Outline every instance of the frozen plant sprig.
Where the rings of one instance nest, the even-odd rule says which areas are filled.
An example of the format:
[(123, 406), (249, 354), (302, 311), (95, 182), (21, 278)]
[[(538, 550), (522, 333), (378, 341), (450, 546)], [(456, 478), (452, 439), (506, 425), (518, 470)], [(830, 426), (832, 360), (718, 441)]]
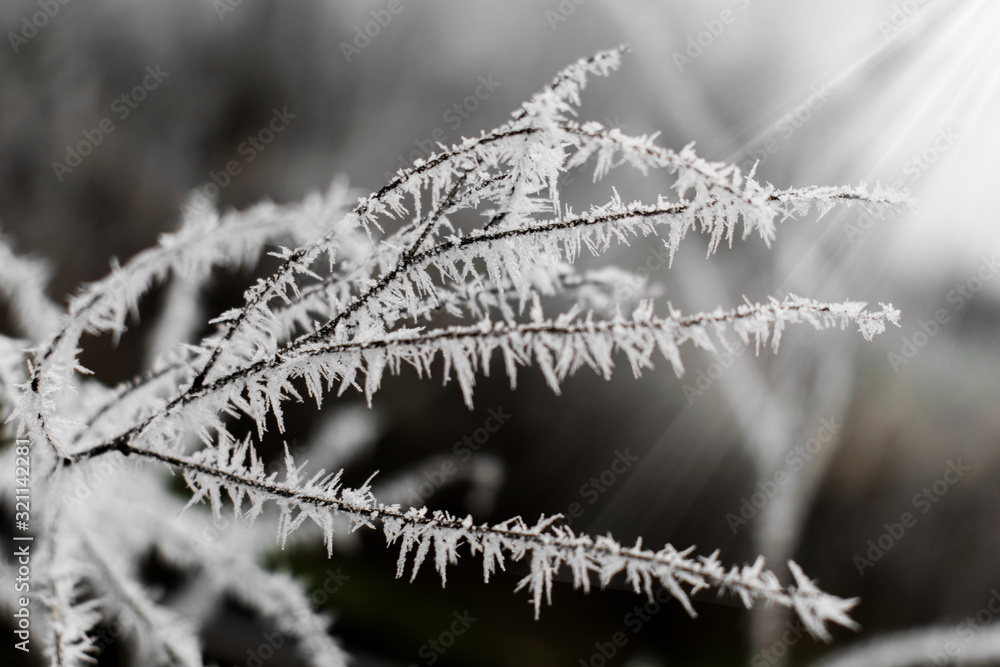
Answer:
[[(691, 595), (705, 589), (732, 593), (748, 607), (758, 602), (793, 607), (813, 636), (829, 641), (828, 623), (856, 628), (848, 613), (855, 602), (824, 593), (791, 561), (792, 585), (784, 585), (762, 562), (725, 569), (716, 554), (698, 557), (668, 545), (659, 550), (576, 533), (551, 516), (530, 525), (518, 518), (494, 524), (379, 501), (368, 484), (346, 489), (337, 474), (311, 473), (287, 454), (285, 477), (267, 471), (255, 448), (272, 415), (283, 431), (283, 403), (301, 399), (301, 386), (320, 408), (329, 393), (359, 389), (370, 405), (385, 376), (409, 365), (422, 375), (456, 379), (470, 408), (476, 378), (497, 354), (513, 387), (520, 367), (537, 366), (553, 391), (583, 366), (608, 379), (622, 357), (637, 376), (662, 356), (680, 377), (684, 371), (680, 350), (685, 342), (712, 351), (733, 336), (776, 350), (788, 324), (807, 323), (818, 329), (855, 326), (868, 341), (900, 317), (890, 303), (875, 311), (858, 302), (823, 303), (796, 296), (688, 315), (645, 299), (629, 314), (601, 318), (589, 308), (588, 290), (614, 294), (639, 282), (626, 271), (579, 272), (575, 260), (638, 239), (663, 243), (672, 259), (688, 234), (705, 233), (710, 256), (724, 243), (757, 235), (769, 246), (777, 237), (778, 223), (844, 204), (882, 214), (906, 206), (906, 198), (877, 186), (778, 189), (731, 165), (706, 161), (689, 145), (677, 151), (657, 145), (655, 136), (630, 136), (618, 129), (576, 119), (581, 93), (590, 79), (618, 68), (624, 47), (574, 63), (518, 109), (508, 122), (402, 169), (381, 189), (352, 203), (340, 182), (291, 206), (268, 204), (219, 216), (211, 208), (187, 207), (180, 229), (74, 296), (64, 316), (46, 296), (44, 267), (18, 259), (17, 271), (0, 271), (0, 293), (10, 296), (31, 349), (21, 358), (24, 342), (3, 338), (0, 370), (19, 436), (30, 439), (35, 469), (45, 470), (43, 513), (48, 531), (38, 543), (83, 545), (78, 549), (48, 548), (34, 566), (42, 590), (46, 648), (54, 665), (80, 665), (89, 658), (91, 628), (118, 609), (133, 609), (145, 654), (200, 665), (197, 632), (145, 592), (133, 573), (138, 560), (153, 547), (182, 568), (200, 568), (213, 596), (251, 580), (271, 593), (242, 592), (242, 599), (269, 618), (295, 611), (302, 619), (299, 640), (312, 664), (343, 664), (343, 654), (325, 635), (325, 619), (303, 607), (293, 582), (260, 569), (232, 540), (220, 539), (192, 557), (172, 518), (186, 505), (168, 491), (159, 466), (122, 466), (123, 461), (151, 461), (181, 472), (192, 492), (186, 507), (204, 500), (219, 517), (230, 500), (235, 515), (250, 522), (274, 513), (281, 544), (308, 520), (321, 527), (329, 551), (340, 528), (379, 527), (389, 542), (401, 545), (397, 576), (415, 572), (430, 557), (442, 581), (463, 548), (481, 557), (487, 582), (508, 561), (528, 560), (531, 571), (516, 587), (528, 590), (536, 615), (551, 598), (553, 578), (565, 566), (583, 591), (622, 575), (635, 592), (649, 596), (661, 584), (694, 616)], [(215, 329), (200, 341), (187, 340), (199, 327), (173, 315), (162, 318), (152, 335), (147, 372), (112, 388), (88, 378), (78, 359), (83, 334), (123, 335), (128, 315), (156, 282), (185, 280), (170, 292), (171, 313), (199, 312), (198, 292), (214, 267), (252, 263), (268, 250), (281, 261), (276, 271), (246, 289), (243, 304), (210, 320)], [(592, 162), (594, 183), (619, 166), (672, 176), (672, 193), (650, 202), (626, 202), (612, 189), (606, 203), (579, 213), (561, 199), (559, 177)], [(106, 487), (88, 503), (72, 502), (72, 485), (97, 473)], [(254, 420), (256, 434), (230, 434), (229, 417), (242, 414)], [(543, 304), (554, 296), (575, 297), (576, 305), (549, 317)], [(0, 257), (15, 257), (0, 238)], [(95, 598), (79, 597), (84, 585)]]
[(561, 516), (542, 517), (531, 527), (518, 517), (496, 525), (475, 524), (471, 516), (460, 518), (441, 511), (427, 512), (426, 508), (401, 509), (398, 504), (384, 505), (375, 498), (368, 483), (355, 490), (341, 486), (341, 473), (327, 475), (321, 470), (307, 479), (286, 450), (286, 479), (279, 482), (276, 473), (267, 474), (248, 439), (236, 445), (228, 444), (189, 458), (138, 451), (128, 452), (161, 461), (179, 469), (194, 492), (190, 504), (208, 498), (214, 513), (224, 512), (222, 500), (224, 492), (231, 499), (236, 515), (252, 523), (262, 513), (265, 501), (274, 500), (279, 506), (279, 540), (283, 541), (308, 519), (323, 529), (328, 550), (332, 553), (335, 519), (347, 518), (352, 531), (380, 523), (388, 543), (400, 542), (397, 577), (406, 574), (408, 557), (412, 554), (411, 581), (429, 555), (443, 584), (447, 581), (447, 565), (456, 563), (463, 543), (482, 558), (484, 580), (488, 581), (498, 568), (504, 569), (506, 559), (517, 561), (530, 555), (531, 571), (516, 587), (530, 590), (537, 619), (544, 596), (550, 604), (553, 578), (564, 565), (572, 571), (574, 586), (589, 592), (592, 574), (597, 575), (603, 588), (621, 573), (636, 593), (644, 593), (652, 600), (656, 583), (668, 590), (692, 616), (697, 616), (689, 596), (706, 589), (733, 593), (750, 609), (757, 599), (794, 608), (812, 635), (829, 641), (826, 622), (856, 627), (847, 614), (858, 600), (844, 600), (818, 590), (793, 561), (788, 563), (797, 583), (785, 588), (759, 557), (755, 564), (726, 570), (718, 560), (718, 551), (706, 557), (690, 557), (693, 547), (680, 551), (669, 545), (658, 551), (643, 548), (641, 539), (632, 547), (623, 546), (609, 535), (595, 538), (577, 534), (560, 523)]

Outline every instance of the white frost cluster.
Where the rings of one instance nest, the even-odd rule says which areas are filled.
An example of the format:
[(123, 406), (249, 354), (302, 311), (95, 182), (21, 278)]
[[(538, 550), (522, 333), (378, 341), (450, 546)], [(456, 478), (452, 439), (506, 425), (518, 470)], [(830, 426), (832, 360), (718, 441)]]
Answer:
[[(0, 240), (0, 293), (12, 301), (25, 340), (0, 339), (4, 402), (12, 404), (19, 435), (32, 442), (32, 464), (46, 501), (35, 505), (47, 528), (33, 573), (44, 593), (38, 613), (48, 628), (44, 641), (54, 665), (86, 663), (90, 629), (101, 619), (130, 609), (142, 655), (179, 664), (200, 665), (197, 631), (143, 590), (135, 575), (137, 560), (152, 547), (176, 563), (202, 572), (205, 599), (252, 581), (240, 597), (270, 619), (296, 613), (299, 644), (313, 665), (341, 664), (344, 656), (326, 633), (326, 619), (309, 609), (294, 581), (262, 569), (251, 559), (268, 546), (226, 535), (192, 553), (174, 517), (180, 508), (156, 462), (180, 472), (193, 492), (188, 505), (207, 500), (216, 518), (228, 511), (251, 523), (276, 505), (280, 543), (308, 520), (320, 527), (330, 550), (342, 528), (375, 527), (400, 546), (399, 576), (430, 558), (442, 579), (464, 549), (481, 557), (486, 580), (509, 560), (530, 560), (531, 572), (517, 587), (529, 589), (536, 611), (551, 595), (553, 575), (565, 566), (583, 590), (621, 574), (637, 593), (649, 595), (661, 584), (694, 614), (689, 596), (703, 588), (732, 593), (748, 606), (757, 601), (793, 607), (814, 636), (828, 639), (827, 623), (853, 626), (847, 613), (854, 602), (824, 594), (791, 562), (793, 585), (783, 585), (761, 562), (725, 569), (716, 555), (697, 557), (668, 545), (659, 551), (575, 533), (550, 516), (531, 526), (518, 518), (495, 525), (378, 501), (369, 485), (345, 489), (338, 474), (310, 473), (289, 454), (282, 480), (258, 457), (255, 438), (230, 434), (231, 415), (248, 415), (262, 437), (272, 415), (283, 430), (283, 405), (306, 391), (319, 407), (332, 391), (360, 390), (371, 403), (385, 376), (408, 364), (422, 375), (456, 379), (470, 408), (476, 377), (499, 355), (513, 387), (520, 367), (537, 366), (555, 392), (566, 377), (586, 366), (608, 379), (623, 359), (637, 376), (662, 356), (680, 377), (684, 343), (712, 350), (734, 336), (776, 349), (787, 325), (803, 322), (819, 328), (854, 326), (869, 340), (900, 317), (890, 304), (871, 311), (858, 302), (824, 303), (794, 296), (688, 315), (644, 299), (627, 315), (599, 316), (591, 307), (642, 286), (640, 278), (623, 270), (577, 271), (574, 260), (637, 239), (663, 244), (672, 258), (688, 234), (706, 234), (710, 256), (723, 243), (756, 235), (769, 245), (777, 236), (777, 223), (845, 203), (880, 213), (906, 205), (904, 198), (878, 187), (821, 187), (779, 190), (730, 165), (705, 161), (690, 144), (677, 151), (656, 145), (656, 136), (635, 136), (575, 117), (587, 79), (617, 69), (625, 49), (619, 47), (571, 65), (499, 127), (440, 150), (358, 200), (340, 182), (289, 207), (267, 204), (221, 216), (207, 208), (189, 207), (179, 230), (79, 292), (64, 312), (45, 296), (45, 267), (16, 257)], [(126, 319), (152, 285), (168, 281), (170, 310), (154, 329), (145, 374), (114, 388), (89, 379), (77, 359), (83, 334), (123, 335)], [(578, 213), (560, 198), (559, 177), (592, 162), (594, 182), (621, 166), (673, 176), (672, 193), (650, 202), (626, 202), (613, 190), (604, 204)], [(266, 251), (281, 260), (277, 271), (247, 288), (242, 306), (217, 315), (207, 338), (189, 340), (199, 330), (200, 292), (213, 267), (253, 263)], [(575, 297), (576, 305), (552, 317), (542, 306), (555, 295)], [(103, 489), (75, 503), (74, 485), (97, 478)], [(361, 425), (357, 447), (375, 433)], [(348, 454), (329, 443), (334, 459)]]

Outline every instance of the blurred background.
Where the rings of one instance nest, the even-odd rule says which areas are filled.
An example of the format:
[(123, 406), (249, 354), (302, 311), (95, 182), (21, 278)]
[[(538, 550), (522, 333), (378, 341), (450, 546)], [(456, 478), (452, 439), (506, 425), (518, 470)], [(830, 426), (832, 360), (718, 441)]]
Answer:
[[(883, 221), (849, 207), (783, 224), (770, 251), (754, 238), (705, 261), (705, 239), (692, 236), (669, 271), (649, 244), (618, 248), (592, 265), (615, 264), (647, 276), (675, 306), (691, 312), (792, 293), (827, 300), (890, 301), (903, 312), (902, 326), (866, 344), (857, 332), (789, 330), (778, 355), (749, 348), (719, 359), (685, 349), (686, 375), (678, 380), (665, 365), (635, 381), (625, 368), (609, 383), (583, 372), (554, 396), (530, 369), (512, 393), (500, 372), (478, 382), (475, 411), (466, 410), (456, 387), (405, 375), (385, 381), (361, 443), (348, 455), (347, 481), (403, 479), (400, 496), (488, 521), (570, 511), (573, 529), (713, 552), (734, 565), (763, 554), (786, 581), (791, 557), (829, 593), (862, 599), (854, 614), (861, 632), (838, 629), (829, 647), (801, 636), (794, 619), (767, 608), (748, 612), (724, 599), (698, 599), (693, 620), (675, 602), (636, 612), (645, 601), (622, 589), (584, 595), (561, 584), (536, 622), (526, 595), (513, 593), (520, 566), (485, 586), (472, 558), (452, 570), (445, 590), (428, 570), (411, 582), (394, 579), (395, 551), (368, 534), (328, 559), (319, 539), (273, 555), (270, 565), (295, 574), (317, 592), (338, 572), (336, 591), (312, 599), (336, 617), (333, 631), (359, 665), (629, 665), (806, 664), (887, 633), (978, 618), (977, 632), (993, 629), (994, 613), (982, 614), (1000, 585), (1000, 263), (1000, 199), (996, 195), (1000, 141), (1000, 6), (985, 0), (708, 1), (663, 3), (650, 0), (361, 1), (119, 0), (5, 0), (0, 12), (0, 226), (19, 250), (51, 262), (53, 295), (60, 300), (176, 227), (186, 198), (216, 189), (219, 208), (244, 208), (263, 199), (292, 203), (342, 173), (362, 193), (380, 188), (395, 170), (429, 154), (434, 141), (452, 143), (496, 126), (567, 63), (626, 41), (633, 47), (618, 73), (587, 86), (581, 116), (637, 134), (660, 132), (660, 144), (676, 148), (694, 140), (702, 157), (733, 162), (782, 188), (878, 182), (912, 192), (917, 209)], [(163, 303), (162, 289), (146, 301), (134, 330), (114, 349), (106, 339), (88, 339), (83, 362), (108, 384), (121, 381), (141, 370), (144, 328)], [(207, 657), (221, 665), (249, 663), (267, 628), (235, 606), (220, 609), (204, 636)], [(613, 185), (627, 198), (653, 199), (671, 184), (663, 173), (643, 178), (622, 168), (595, 186), (588, 171), (566, 175), (564, 200), (577, 208), (609, 199)], [(252, 273), (218, 274), (204, 298), (212, 314), (237, 302)], [(465, 437), (477, 444), (461, 473), (435, 483)], [(304, 407), (285, 439), (309, 441), (321, 422)], [(265, 664), (299, 664), (287, 645)], [(124, 664), (125, 652), (111, 645), (100, 664)], [(339, 410), (356, 415), (357, 397), (345, 397)], [(463, 632), (448, 638), (458, 613)], [(233, 160), (240, 174), (221, 178)], [(503, 425), (484, 436), (499, 413)]]

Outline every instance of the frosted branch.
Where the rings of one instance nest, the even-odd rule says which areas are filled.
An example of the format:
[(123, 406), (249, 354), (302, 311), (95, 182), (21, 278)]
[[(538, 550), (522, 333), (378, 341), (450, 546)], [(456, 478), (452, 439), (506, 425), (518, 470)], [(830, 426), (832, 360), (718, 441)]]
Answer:
[(846, 600), (821, 592), (792, 561), (788, 564), (796, 584), (785, 587), (774, 573), (765, 569), (762, 557), (753, 564), (726, 569), (715, 554), (692, 558), (693, 547), (680, 551), (669, 545), (655, 551), (643, 547), (641, 541), (628, 548), (609, 536), (593, 537), (577, 534), (559, 523), (560, 516), (543, 517), (532, 526), (517, 518), (495, 525), (473, 523), (472, 517), (459, 518), (440, 511), (429, 512), (424, 508), (402, 511), (399, 505), (385, 505), (377, 501), (367, 484), (356, 489), (342, 487), (339, 474), (318, 473), (306, 479), (300, 467), (286, 455), (287, 472), (283, 483), (276, 480), (277, 473), (268, 474), (248, 441), (239, 444), (221, 443), (219, 448), (189, 458), (147, 451), (125, 445), (122, 453), (152, 459), (180, 469), (193, 492), (189, 506), (206, 498), (215, 512), (222, 512), (222, 493), (231, 497), (236, 516), (251, 522), (262, 513), (264, 502), (273, 501), (280, 507), (279, 540), (283, 541), (308, 519), (323, 528), (328, 549), (332, 549), (334, 520), (346, 517), (352, 530), (380, 526), (389, 544), (400, 542), (397, 577), (409, 571), (413, 579), (429, 555), (443, 584), (447, 582), (447, 565), (457, 563), (462, 544), (481, 557), (486, 582), (509, 561), (530, 560), (531, 571), (516, 587), (528, 590), (538, 617), (543, 597), (550, 603), (553, 580), (565, 565), (573, 575), (574, 587), (589, 591), (594, 574), (603, 588), (620, 574), (635, 592), (653, 598), (655, 584), (663, 587), (695, 617), (691, 596), (705, 589), (734, 595), (749, 609), (757, 600), (793, 608), (813, 636), (828, 641), (827, 622), (856, 628), (847, 614), (857, 600)]

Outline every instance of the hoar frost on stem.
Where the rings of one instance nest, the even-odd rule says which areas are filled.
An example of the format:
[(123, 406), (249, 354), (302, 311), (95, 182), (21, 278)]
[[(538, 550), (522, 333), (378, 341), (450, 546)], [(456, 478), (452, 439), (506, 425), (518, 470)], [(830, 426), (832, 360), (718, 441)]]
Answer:
[[(776, 238), (778, 223), (845, 204), (880, 214), (904, 207), (905, 198), (876, 186), (776, 189), (733, 166), (704, 160), (690, 144), (677, 151), (656, 145), (656, 136), (629, 136), (617, 128), (575, 120), (581, 93), (591, 76), (604, 76), (621, 65), (622, 47), (570, 65), (503, 124), (403, 168), (380, 190), (354, 201), (340, 182), (291, 206), (262, 205), (221, 216), (206, 208), (187, 207), (181, 228), (73, 297), (64, 316), (45, 296), (43, 270), (28, 261), (16, 275), (0, 270), (0, 291), (14, 299), (22, 330), (32, 341), (25, 374), (8, 361), (21, 342), (4, 338), (3, 377), (20, 435), (31, 439), (37, 468), (47, 470), (46, 538), (85, 541), (82, 526), (114, 526), (124, 508), (100, 501), (69, 509), (58, 502), (81, 471), (119, 457), (158, 462), (181, 472), (193, 493), (187, 506), (206, 500), (218, 516), (228, 493), (236, 516), (252, 522), (276, 504), (280, 543), (308, 519), (322, 529), (329, 550), (336, 528), (380, 528), (389, 543), (400, 543), (398, 577), (431, 558), (443, 584), (462, 547), (481, 557), (486, 581), (509, 560), (530, 562), (530, 572), (516, 587), (528, 590), (537, 616), (543, 599), (550, 601), (554, 575), (566, 566), (584, 591), (622, 575), (635, 592), (649, 596), (661, 584), (694, 616), (691, 595), (706, 588), (734, 594), (748, 607), (757, 602), (793, 607), (814, 637), (829, 639), (828, 622), (855, 628), (847, 613), (856, 602), (823, 593), (790, 561), (793, 585), (784, 585), (762, 562), (726, 569), (715, 555), (697, 557), (668, 545), (659, 551), (575, 533), (554, 516), (530, 525), (518, 518), (491, 525), (437, 511), (381, 503), (368, 486), (343, 488), (339, 474), (309, 473), (288, 454), (285, 478), (267, 472), (250, 435), (230, 433), (229, 416), (250, 415), (261, 438), (271, 414), (283, 431), (282, 405), (306, 392), (320, 406), (327, 393), (358, 389), (371, 403), (385, 375), (409, 365), (422, 375), (456, 379), (470, 408), (475, 380), (498, 354), (513, 387), (519, 367), (536, 365), (556, 393), (566, 378), (585, 366), (610, 379), (616, 358), (625, 358), (636, 376), (661, 355), (680, 377), (684, 342), (712, 351), (733, 335), (776, 350), (787, 324), (807, 323), (818, 329), (855, 325), (868, 341), (900, 317), (890, 303), (869, 311), (859, 302), (823, 303), (796, 296), (688, 315), (644, 299), (630, 314), (595, 316), (588, 291), (617, 293), (616, 287), (637, 284), (628, 271), (580, 272), (573, 263), (585, 252), (596, 255), (636, 239), (660, 239), (672, 258), (689, 233), (705, 233), (710, 256), (723, 244), (756, 234), (769, 246)], [(101, 549), (49, 549), (37, 569), (49, 615), (48, 648), (55, 664), (80, 665), (87, 656), (86, 632), (114, 605), (141, 609), (143, 618), (169, 617), (136, 581), (110, 578), (108, 561), (140, 555), (152, 543), (184, 566), (193, 565), (175, 530), (104, 530), (113, 531), (121, 553), (102, 555)], [(146, 373), (115, 388), (86, 377), (77, 357), (83, 334), (124, 334), (126, 319), (152, 285), (182, 276), (190, 282), (171, 292), (171, 312), (197, 312), (199, 291), (215, 267), (253, 263), (268, 247), (280, 261), (278, 269), (246, 290), (243, 305), (215, 317), (210, 336), (169, 346), (197, 329), (191, 322), (162, 322), (153, 336), (154, 361)], [(578, 213), (560, 199), (559, 177), (592, 161), (595, 183), (616, 167), (629, 166), (644, 174), (662, 170), (673, 179), (673, 196), (627, 203), (613, 189), (606, 203)], [(111, 476), (145, 517), (167, 523), (183, 505), (147, 467)], [(196, 629), (175, 623), (168, 638), (146, 624), (138, 629), (157, 655), (182, 656), (186, 664), (200, 664)], [(299, 599), (293, 585), (246, 562), (241, 576), (282, 594), (248, 597), (248, 603), (273, 616)], [(325, 636), (323, 618), (306, 613), (317, 637), (301, 637), (312, 664), (342, 664), (343, 654)], [(233, 570), (232, 545), (222, 539), (201, 567)], [(553, 317), (544, 314), (544, 300), (576, 294), (576, 305)], [(100, 606), (81, 604), (74, 593), (86, 581), (100, 596)]]

